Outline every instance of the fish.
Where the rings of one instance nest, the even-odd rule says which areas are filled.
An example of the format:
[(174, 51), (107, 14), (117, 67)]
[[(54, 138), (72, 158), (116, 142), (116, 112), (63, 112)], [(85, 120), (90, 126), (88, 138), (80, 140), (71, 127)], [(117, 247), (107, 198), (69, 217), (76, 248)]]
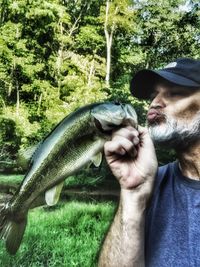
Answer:
[(84, 106), (73, 112), (62, 120), (42, 142), (40, 142), (39, 146), (34, 153), (30, 162), (29, 168), (22, 182), (11, 199), (0, 202), (0, 239), (4, 240), (7, 252), (12, 255), (16, 254), (21, 244), (27, 223), (27, 217), (29, 209), (34, 206), (34, 202), (41, 194), (45, 194), (45, 200), (48, 206), (55, 205), (58, 201), (65, 179), (79, 170), (91, 162), (98, 166), (101, 164), (103, 149), (105, 142), (111, 139), (112, 131), (126, 125), (131, 125), (137, 128), (137, 115), (132, 105), (119, 103), (104, 102), (102, 103), (95, 103)]

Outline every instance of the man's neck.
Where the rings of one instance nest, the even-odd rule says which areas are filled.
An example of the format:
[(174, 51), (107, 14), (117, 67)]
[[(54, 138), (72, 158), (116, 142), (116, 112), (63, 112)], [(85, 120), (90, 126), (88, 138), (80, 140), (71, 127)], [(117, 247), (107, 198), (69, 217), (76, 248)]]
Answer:
[(189, 146), (182, 151), (177, 151), (177, 154), (179, 162), (179, 166), (183, 175), (189, 178), (196, 180), (200, 180), (200, 140), (199, 142)]

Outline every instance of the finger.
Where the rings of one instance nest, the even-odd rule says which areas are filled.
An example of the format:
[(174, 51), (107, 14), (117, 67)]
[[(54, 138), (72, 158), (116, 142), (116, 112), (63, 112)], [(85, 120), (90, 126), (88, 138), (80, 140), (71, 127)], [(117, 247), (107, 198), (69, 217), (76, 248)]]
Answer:
[(123, 137), (131, 141), (131, 143), (132, 141), (134, 145), (138, 145), (140, 141), (138, 135), (139, 137), (139, 132), (132, 127), (130, 128), (132, 129), (122, 128), (113, 134), (113, 140), (116, 136), (121, 137)]
[(134, 137), (132, 141), (135, 146), (139, 144), (140, 143), (140, 139), (136, 136), (137, 137)]
[(139, 134), (138, 129), (135, 128), (129, 125), (130, 126), (125, 127), (131, 131), (132, 131), (136, 134), (134, 135), (138, 135)]
[(126, 150), (121, 146), (119, 145), (121, 144), (118, 144), (112, 141), (109, 141), (105, 143), (104, 148), (104, 152), (106, 157), (112, 157), (117, 154), (117, 155), (121, 155), (122, 156), (126, 154)]
[(153, 145), (153, 143), (147, 128), (145, 127), (139, 126), (138, 128), (140, 141), (140, 145), (143, 146)]
[(130, 128), (132, 129), (126, 128), (122, 128), (113, 133), (112, 137), (119, 136), (121, 136), (128, 139), (132, 141), (134, 137), (138, 137), (139, 136), (139, 132), (132, 127)]
[(139, 134), (144, 133), (148, 133), (148, 128), (138, 125), (138, 130)]
[(131, 156), (135, 156), (136, 155), (134, 143), (129, 140), (128, 139), (121, 136), (116, 136), (110, 141), (106, 142), (105, 146), (105, 155), (108, 156), (112, 156), (115, 152), (115, 154), (124, 155), (127, 153)]

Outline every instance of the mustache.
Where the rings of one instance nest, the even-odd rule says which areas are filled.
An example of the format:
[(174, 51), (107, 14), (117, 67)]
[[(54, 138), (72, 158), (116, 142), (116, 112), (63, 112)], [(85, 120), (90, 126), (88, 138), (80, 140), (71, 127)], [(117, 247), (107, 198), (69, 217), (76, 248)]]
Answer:
[(153, 121), (148, 121), (148, 119), (146, 119), (146, 122), (148, 126), (155, 125), (159, 124), (160, 121), (165, 122), (166, 122), (170, 119), (169, 118), (160, 108), (158, 108), (153, 107), (149, 109), (147, 115), (147, 116), (153, 113), (156, 113), (157, 115), (157, 119), (156, 119)]
[(151, 113), (155, 113), (159, 115), (165, 115), (163, 111), (158, 107), (152, 107), (148, 110), (148, 114)]

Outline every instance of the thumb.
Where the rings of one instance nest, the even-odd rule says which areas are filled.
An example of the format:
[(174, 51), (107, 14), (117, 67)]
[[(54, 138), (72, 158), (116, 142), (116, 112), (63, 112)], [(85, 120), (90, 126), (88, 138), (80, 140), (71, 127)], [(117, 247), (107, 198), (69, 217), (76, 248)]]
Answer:
[(149, 145), (153, 145), (153, 143), (151, 138), (147, 127), (143, 127), (139, 125), (138, 126), (138, 130), (140, 138), (140, 144), (142, 147), (146, 147), (146, 146), (148, 147)]

